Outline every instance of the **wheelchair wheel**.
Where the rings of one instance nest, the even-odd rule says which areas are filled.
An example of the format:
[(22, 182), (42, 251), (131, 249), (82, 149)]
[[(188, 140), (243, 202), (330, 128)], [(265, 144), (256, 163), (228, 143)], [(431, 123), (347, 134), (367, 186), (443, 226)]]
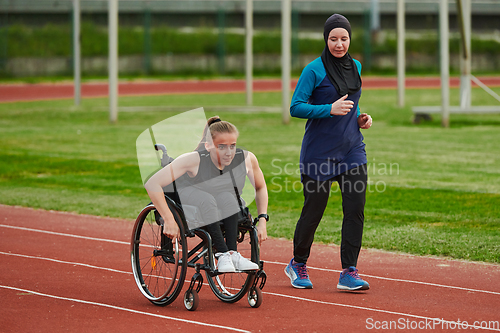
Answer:
[(188, 290), (184, 295), (184, 304), (186, 309), (190, 311), (195, 311), (197, 308), (199, 304), (199, 298), (198, 294), (196, 290)]
[(154, 206), (150, 204), (142, 210), (135, 222), (131, 243), (131, 258), (134, 277), (137, 285), (144, 296), (155, 305), (166, 305), (174, 301), (182, 289), (187, 269), (187, 257), (188, 251), (184, 228), (179, 213), (174, 209), (171, 210), (180, 228), (181, 239), (172, 241), (167, 237), (163, 235), (163, 227), (159, 219), (159, 215)]
[(249, 291), (247, 296), (249, 304), (252, 308), (257, 308), (262, 304), (263, 298), (261, 289), (257, 287), (251, 287)]
[[(223, 273), (213, 276), (208, 272), (206, 272), (207, 281), (214, 294), (221, 300), (225, 302), (232, 303), (239, 301), (248, 292), (254, 281), (256, 275), (256, 271), (238, 271), (234, 273)], [(247, 229), (240, 229), (240, 237), (238, 240), (238, 252), (246, 258), (250, 258), (255, 262), (259, 263), (258, 244), (258, 239), (255, 229), (251, 228)], [(208, 258), (204, 259), (208, 262)]]

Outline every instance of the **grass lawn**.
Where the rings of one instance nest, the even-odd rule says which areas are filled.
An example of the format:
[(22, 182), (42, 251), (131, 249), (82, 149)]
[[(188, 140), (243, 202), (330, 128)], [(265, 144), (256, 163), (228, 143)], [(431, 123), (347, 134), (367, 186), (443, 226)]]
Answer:
[[(396, 108), (396, 90), (364, 90), (361, 100), (362, 111), (372, 115), (375, 123), (371, 129), (363, 131), (368, 156), (369, 178), (363, 246), (424, 255), (440, 255), (463, 259), (500, 263), (500, 119), (500, 115), (451, 115), (451, 128), (441, 128), (439, 116), (418, 125), (411, 124), (411, 107)], [(97, 215), (117, 217), (133, 220), (143, 206), (149, 202), (142, 184), (136, 157), (135, 142), (139, 134), (152, 125), (177, 113), (166, 111), (148, 111), (120, 112), (118, 124), (108, 123), (107, 99), (83, 99), (81, 107), (75, 108), (69, 100), (0, 104), (0, 203)], [(120, 97), (120, 106), (178, 106), (186, 111), (202, 106), (206, 108), (207, 117), (216, 114), (236, 125), (241, 130), (238, 144), (256, 154), (267, 181), (270, 200), (269, 212), (270, 216), (269, 236), (291, 239), (302, 205), (300, 177), (297, 171), (305, 120), (292, 119), (289, 125), (282, 125), (280, 113), (218, 111), (216, 106), (245, 104), (245, 95), (236, 94), (221, 94), (133, 97)], [(328, 207), (316, 235), (315, 241), (339, 244), (342, 215), (339, 189), (334, 185)], [(406, 92), (407, 105), (440, 105), (440, 90), (413, 89)], [(254, 93), (254, 105), (279, 107), (282, 96), (278, 93)], [(495, 105), (496, 101), (480, 89), (473, 89), (473, 105), (486, 104)], [(452, 89), (450, 98), (458, 103), (458, 89)]]

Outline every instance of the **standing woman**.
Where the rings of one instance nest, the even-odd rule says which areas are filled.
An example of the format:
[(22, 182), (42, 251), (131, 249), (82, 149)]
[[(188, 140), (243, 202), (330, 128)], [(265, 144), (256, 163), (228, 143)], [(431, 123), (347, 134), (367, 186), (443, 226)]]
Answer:
[(361, 93), (361, 63), (353, 59), (348, 52), (351, 38), (351, 29), (349, 21), (341, 14), (334, 14), (326, 20), (324, 27), (324, 38), (326, 45), (321, 56), (307, 65), (302, 72), (293, 95), (290, 112), (293, 117), (308, 119), (305, 128), (300, 157), (301, 180), (303, 184), (304, 204), (294, 235), (294, 256), (284, 271), (291, 280), (292, 286), (299, 288), (312, 288), (306, 265), (316, 230), (320, 222), (327, 204), (332, 183), (338, 182), (342, 197), (343, 218), (340, 253), (342, 268), (337, 288), (341, 290), (369, 290), (369, 284), (360, 278), (356, 267), (362, 241), (365, 198), (367, 182), (367, 158), (360, 128), (369, 129), (372, 123), (371, 117), (364, 113), (360, 115), (358, 103)]

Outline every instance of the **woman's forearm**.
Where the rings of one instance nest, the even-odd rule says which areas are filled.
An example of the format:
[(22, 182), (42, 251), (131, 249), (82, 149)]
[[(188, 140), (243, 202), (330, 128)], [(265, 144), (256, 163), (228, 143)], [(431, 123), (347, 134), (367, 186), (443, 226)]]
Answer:
[(268, 197), (267, 188), (265, 187), (259, 188), (261, 189), (256, 190), (256, 202), (257, 210), (258, 214), (262, 214), (266, 213), (267, 215), (268, 203)]

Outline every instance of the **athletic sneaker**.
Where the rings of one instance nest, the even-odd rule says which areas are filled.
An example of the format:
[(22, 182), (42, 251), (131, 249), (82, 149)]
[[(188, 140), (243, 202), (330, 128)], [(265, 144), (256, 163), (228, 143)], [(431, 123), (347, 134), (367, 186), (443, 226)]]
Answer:
[(232, 252), (231, 255), (232, 262), (236, 270), (239, 271), (257, 270), (259, 269), (259, 265), (245, 258), (239, 253), (235, 251), (229, 251)]
[(306, 264), (302, 263), (297, 263), (292, 259), (289, 264), (285, 268), (285, 274), (290, 278), (292, 286), (296, 288), (309, 289), (313, 288), (312, 282), (310, 280), (308, 274), (308, 270)]
[(356, 290), (369, 290), (369, 285), (366, 281), (362, 280), (358, 273), (358, 269), (352, 266), (343, 270), (340, 274), (339, 282), (337, 286), (338, 289), (351, 291)]
[(236, 270), (232, 260), (231, 252), (229, 250), (228, 252), (220, 253), (216, 253), (215, 255), (218, 259), (217, 268), (218, 272), (223, 273), (229, 273), (236, 272)]

